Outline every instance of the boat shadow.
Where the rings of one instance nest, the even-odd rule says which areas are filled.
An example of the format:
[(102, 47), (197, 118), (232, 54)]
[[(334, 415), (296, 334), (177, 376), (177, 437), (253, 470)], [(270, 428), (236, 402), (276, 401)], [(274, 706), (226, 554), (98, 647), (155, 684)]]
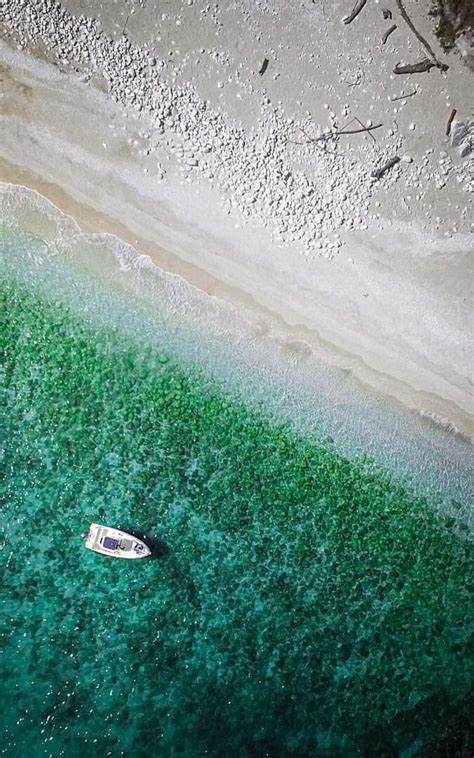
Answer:
[(151, 551), (151, 556), (155, 558), (161, 558), (167, 555), (170, 551), (169, 545), (151, 533), (144, 532), (141, 530), (132, 526), (126, 525), (119, 527), (129, 534), (143, 541)]

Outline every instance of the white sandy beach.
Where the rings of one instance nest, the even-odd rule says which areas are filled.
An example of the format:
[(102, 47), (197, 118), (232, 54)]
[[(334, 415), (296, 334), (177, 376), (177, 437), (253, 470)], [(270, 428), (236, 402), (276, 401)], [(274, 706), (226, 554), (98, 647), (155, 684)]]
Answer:
[[(454, 107), (460, 119), (469, 120), (468, 97), (473, 75), (455, 52), (446, 57), (440, 50), (421, 2), (412, 17), (449, 69), (404, 76), (392, 74), (394, 65), (424, 57), (420, 44), (397, 14), (397, 3), (386, 1), (398, 26), (384, 46), (380, 40), (388, 25), (377, 2), (366, 7), (350, 26), (341, 22), (351, 2), (311, 3), (228, 2), (212, 6), (199, 2), (64, 2), (60, 24), (53, 3), (31, 1), (24, 6), (7, 0), (1, 51), (1, 111), (0, 180), (34, 188), (75, 219), (84, 231), (110, 232), (150, 256), (159, 268), (178, 273), (190, 283), (251, 313), (257, 324), (288, 344), (301, 339), (326, 362), (352, 370), (354, 376), (376, 392), (393, 397), (408, 407), (446, 420), (472, 436), (472, 158), (461, 157), (445, 135), (446, 120)], [(325, 129), (357, 128), (354, 118), (380, 129), (316, 143), (309, 140)], [(124, 41), (133, 76), (125, 82), (111, 54), (123, 55), (112, 39)], [(395, 154), (403, 159), (377, 183), (369, 174)], [(101, 20), (96, 30), (77, 18), (69, 24), (69, 12), (90, 15)], [(158, 80), (163, 83), (162, 100), (153, 100)], [(257, 74), (264, 58), (270, 60), (264, 76)], [(71, 44), (55, 45), (56, 34)]]

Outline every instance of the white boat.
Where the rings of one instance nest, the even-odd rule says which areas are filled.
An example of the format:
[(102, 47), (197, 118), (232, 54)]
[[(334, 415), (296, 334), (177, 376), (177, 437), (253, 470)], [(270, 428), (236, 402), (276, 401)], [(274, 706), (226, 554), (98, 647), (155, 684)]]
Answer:
[(88, 532), (82, 535), (85, 540), (85, 547), (102, 554), (125, 559), (132, 559), (143, 558), (151, 555), (151, 551), (145, 543), (136, 537), (118, 529), (94, 523), (92, 523)]

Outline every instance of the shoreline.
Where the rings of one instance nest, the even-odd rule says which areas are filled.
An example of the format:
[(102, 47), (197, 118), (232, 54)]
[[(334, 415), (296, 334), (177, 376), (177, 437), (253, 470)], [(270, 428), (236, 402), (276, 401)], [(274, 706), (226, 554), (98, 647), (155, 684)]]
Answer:
[[(94, 331), (123, 335), (128, 344), (168, 353), (191, 376), (201, 376), (226, 397), (233, 398), (270, 422), (292, 430), (300, 438), (323, 444), (328, 441), (348, 460), (373, 463), (409, 488), (412, 494), (431, 495), (433, 507), (469, 525), (472, 520), (469, 509), (458, 512), (456, 504), (468, 502), (472, 448), (471, 440), (447, 420), (434, 417), (428, 412), (412, 413), (394, 399), (374, 394), (353, 377), (352, 372), (323, 364), (304, 341), (282, 342), (275, 333), (257, 327), (248, 310), (234, 306), (191, 285), (183, 277), (161, 270), (148, 258), (113, 234), (89, 234), (82, 232), (75, 219), (64, 214), (44, 196), (23, 186), (0, 184), (0, 208), (6, 208), (6, 250), (15, 253), (16, 231), (20, 236), (18, 283), (52, 304), (59, 298), (72, 316)], [(31, 236), (34, 254), (27, 253), (21, 232)], [(16, 264), (10, 261), (14, 281)]]
[[(147, 256), (158, 270), (178, 276), (193, 288), (237, 310), (247, 323), (252, 323), (256, 333), (271, 337), (280, 348), (293, 355), (298, 360), (306, 355), (314, 353), (315, 357), (330, 368), (346, 370), (353, 356), (340, 354), (330, 343), (314, 342), (314, 332), (299, 325), (291, 325), (281, 313), (259, 306), (251, 296), (214, 278), (206, 271), (190, 264), (146, 239), (137, 240), (125, 226), (95, 209), (85, 207), (66, 194), (59, 186), (46, 183), (22, 170), (15, 169), (0, 159), (0, 176), (7, 178), (6, 185), (11, 184), (14, 188), (32, 190), (52, 204), (55, 209), (71, 219), (84, 234), (106, 234), (131, 247), (139, 254)], [(382, 382), (390, 382), (391, 377), (378, 373), (378, 381), (364, 380), (351, 367), (349, 371), (360, 386), (375, 397), (385, 398), (422, 419), (438, 431), (457, 436), (472, 444), (473, 440), (470, 423), (463, 428), (461, 417), (456, 419), (459, 426), (450, 418), (437, 416), (433, 411), (404, 402), (407, 397), (415, 404), (417, 391), (407, 385), (405, 395), (398, 394), (403, 388), (397, 384), (393, 393)], [(420, 401), (426, 400), (426, 394), (419, 393)]]
[[(450, 238), (437, 236), (418, 225), (378, 214), (366, 220), (365, 229), (345, 232), (343, 246), (334, 260), (301, 256), (297, 242), (280, 245), (266, 227), (227, 208), (220, 186), (211, 186), (198, 176), (184, 174), (172, 149), (160, 152), (168, 161), (165, 181), (157, 175), (153, 149), (148, 155), (144, 134), (153, 130), (152, 121), (114, 103), (104, 93), (49, 64), (13, 51), (3, 44), (6, 110), (3, 119), (4, 138), (0, 156), (0, 180), (33, 188), (74, 219), (85, 233), (111, 233), (150, 258), (159, 268), (182, 276), (189, 284), (251, 314), (257, 328), (277, 336), (284, 345), (302, 341), (323, 363), (351, 370), (354, 377), (373, 392), (391, 398), (411, 410), (439, 419), (441, 426), (451, 424), (472, 439), (474, 432), (470, 387), (469, 318), (469, 237), (459, 233)], [(54, 113), (64, 114), (62, 124), (55, 123)], [(113, 138), (102, 141), (112, 130)]]

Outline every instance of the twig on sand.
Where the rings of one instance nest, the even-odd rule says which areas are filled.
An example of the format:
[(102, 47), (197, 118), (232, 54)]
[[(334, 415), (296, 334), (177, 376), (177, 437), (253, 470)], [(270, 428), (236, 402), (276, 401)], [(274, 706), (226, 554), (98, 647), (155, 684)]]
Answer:
[(410, 64), (402, 65), (398, 63), (394, 68), (392, 73), (399, 74), (404, 74), (421, 73), (429, 71), (437, 65), (433, 61), (425, 57), (424, 59), (414, 64)]
[(343, 18), (343, 23), (347, 25), (349, 24), (357, 17), (364, 7), (367, 1), (368, 0), (357, 0), (355, 5), (353, 9), (349, 15)]
[(401, 15), (404, 20), (420, 42), (425, 48), (431, 57), (434, 62), (434, 65), (439, 68), (443, 71), (445, 71), (450, 67), (446, 64), (442, 64), (437, 58), (436, 55), (426, 39), (418, 32), (410, 18), (407, 13), (403, 5), (402, 0), (396, 0)]
[(456, 116), (457, 110), (453, 108), (449, 116), (446, 127), (446, 136), (449, 136), (450, 134), (452, 122)]
[[(292, 144), (300, 146), (307, 145), (311, 143), (315, 143), (321, 141), (321, 137), (312, 137), (308, 135), (304, 128), (300, 126), (299, 129), (303, 134), (306, 138), (306, 141), (302, 142), (291, 140), (287, 140), (287, 144)], [(323, 145), (320, 147), (327, 153), (327, 148), (325, 142), (332, 136), (332, 133), (326, 133), (323, 137), (322, 142), (323, 140)], [(335, 154), (334, 152), (330, 154)]]
[(379, 168), (373, 171), (371, 176), (374, 178), (379, 179), (389, 170), (394, 166), (400, 162), (400, 157), (396, 155), (389, 160)]
[[(355, 119), (360, 125), (363, 129), (365, 132), (366, 128), (363, 123), (362, 123), (358, 117), (355, 117)], [(375, 137), (370, 130), (368, 133), (371, 138), (372, 138), (374, 142), (378, 142), (377, 141)], [(348, 125), (352, 122), (349, 122), (344, 129), (346, 129)]]
[(131, 14), (128, 14), (125, 21), (122, 32), (122, 37), (125, 33), (125, 31), (130, 15)]
[(267, 69), (269, 63), (269, 59), (268, 58), (264, 58), (264, 60), (258, 73), (261, 75), (263, 75)]
[(416, 89), (411, 92), (410, 93), (394, 97), (391, 98), (392, 103), (393, 102), (405, 99), (410, 97), (413, 96), (418, 93), (418, 89)]
[(354, 134), (365, 132), (369, 133), (374, 130), (382, 127), (384, 124), (377, 124), (372, 126), (363, 126), (359, 129), (349, 130), (342, 130), (334, 132), (335, 137), (336, 136)]
[(397, 25), (393, 24), (384, 34), (382, 38), (382, 44), (385, 45), (387, 41), (389, 36), (397, 29)]
[[(362, 123), (360, 128), (350, 130), (346, 128), (340, 130), (330, 131), (316, 137), (310, 137), (301, 126), (299, 128), (307, 139), (307, 142), (299, 143), (301, 142), (292, 142), (292, 144), (307, 144), (311, 142), (317, 143), (320, 142), (325, 142), (335, 137), (355, 134), (367, 132), (370, 134), (370, 132), (383, 126), (382, 124), (378, 124), (371, 126), (364, 126)], [(355, 118), (360, 123), (361, 123), (359, 119)]]

